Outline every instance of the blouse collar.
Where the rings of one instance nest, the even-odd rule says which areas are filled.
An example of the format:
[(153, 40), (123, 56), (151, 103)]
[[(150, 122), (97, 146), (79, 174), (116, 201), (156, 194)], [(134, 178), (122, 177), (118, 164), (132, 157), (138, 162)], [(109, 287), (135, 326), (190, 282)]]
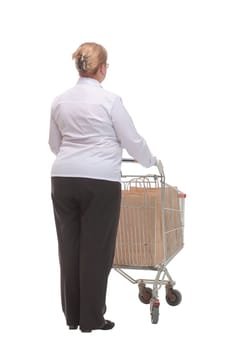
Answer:
[(95, 79), (87, 77), (80, 77), (77, 83), (78, 84), (83, 84), (95, 86), (100, 87), (102, 87), (100, 83), (100, 82)]

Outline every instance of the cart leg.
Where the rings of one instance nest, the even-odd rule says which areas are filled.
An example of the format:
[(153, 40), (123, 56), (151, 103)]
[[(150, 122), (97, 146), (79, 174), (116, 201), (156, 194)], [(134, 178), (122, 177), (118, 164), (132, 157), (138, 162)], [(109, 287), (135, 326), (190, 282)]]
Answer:
[(115, 272), (116, 271), (129, 281), (134, 284), (137, 284), (138, 282), (139, 281), (134, 279), (121, 269), (119, 268), (115, 268)]
[(161, 287), (162, 283), (160, 282), (163, 282), (164, 278), (163, 276), (162, 281), (160, 278), (162, 273), (164, 269), (162, 266), (158, 269), (153, 285), (152, 297), (156, 300), (158, 300), (158, 291)]

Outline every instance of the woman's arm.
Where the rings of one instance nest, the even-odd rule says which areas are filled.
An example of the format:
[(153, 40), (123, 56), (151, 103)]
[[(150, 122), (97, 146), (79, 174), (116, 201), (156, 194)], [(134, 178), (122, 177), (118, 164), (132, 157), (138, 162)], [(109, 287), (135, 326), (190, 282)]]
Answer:
[(111, 113), (112, 120), (114, 129), (116, 133), (117, 137), (121, 144), (122, 148), (126, 149), (129, 154), (138, 162), (145, 167), (150, 167), (157, 164), (157, 157), (153, 156), (145, 140), (137, 131), (131, 118), (129, 114), (125, 108), (119, 96), (114, 103)]

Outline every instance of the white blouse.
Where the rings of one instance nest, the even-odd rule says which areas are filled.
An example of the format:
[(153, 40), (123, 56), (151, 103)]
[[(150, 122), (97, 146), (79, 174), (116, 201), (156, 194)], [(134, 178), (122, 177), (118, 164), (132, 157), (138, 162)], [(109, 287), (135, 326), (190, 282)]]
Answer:
[(52, 166), (51, 176), (96, 178), (113, 181), (121, 181), (121, 172), (122, 150), (125, 149), (128, 153), (131, 156), (144, 167), (150, 167), (157, 164), (157, 159), (151, 153), (146, 142), (143, 137), (139, 135), (130, 116), (124, 106), (120, 97), (102, 88), (98, 81), (90, 78), (80, 78), (78, 84), (53, 100), (51, 111), (49, 142), (50, 147), (56, 158)]

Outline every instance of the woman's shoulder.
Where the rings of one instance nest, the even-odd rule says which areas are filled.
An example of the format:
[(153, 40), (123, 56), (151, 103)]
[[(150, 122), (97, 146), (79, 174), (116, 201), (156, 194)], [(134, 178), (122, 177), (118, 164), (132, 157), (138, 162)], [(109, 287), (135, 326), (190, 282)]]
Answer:
[(56, 104), (62, 101), (63, 100), (67, 97), (71, 95), (73, 94), (71, 93), (75, 90), (75, 86), (72, 87), (65, 90), (59, 94), (57, 94), (54, 98), (52, 102), (52, 105)]
[(122, 100), (121, 99), (120, 95), (119, 95), (116, 93), (108, 89), (104, 88), (102, 89), (103, 91), (103, 93), (107, 98), (112, 100), (112, 102), (114, 102), (118, 100)]

